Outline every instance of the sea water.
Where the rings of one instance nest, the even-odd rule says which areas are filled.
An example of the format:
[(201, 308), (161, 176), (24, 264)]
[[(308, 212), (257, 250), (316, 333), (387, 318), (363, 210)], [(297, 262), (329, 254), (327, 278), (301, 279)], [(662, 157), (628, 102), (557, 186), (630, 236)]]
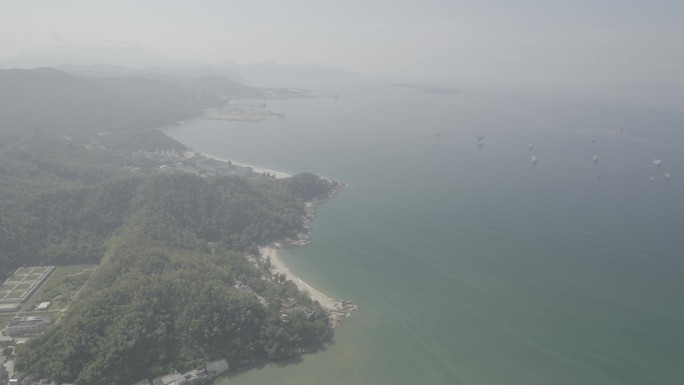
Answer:
[(632, 100), (592, 94), (502, 90), (468, 87), (455, 94), (429, 94), (376, 82), (345, 83), (314, 91), (342, 94), (340, 98), (267, 100), (269, 110), (287, 114), (285, 120), (273, 116), (262, 122), (194, 120), (165, 130), (169, 135), (199, 151), (229, 159), (291, 173), (311, 171), (348, 183), (349, 187), (318, 208), (313, 225), (313, 244), (281, 252), (286, 263), (308, 283), (333, 297), (351, 300), (360, 306), (335, 332), (334, 340), (321, 352), (304, 356), (300, 362), (265, 365), (222, 380), (219, 384), (542, 384), (684, 384), (684, 112), (647, 106)]

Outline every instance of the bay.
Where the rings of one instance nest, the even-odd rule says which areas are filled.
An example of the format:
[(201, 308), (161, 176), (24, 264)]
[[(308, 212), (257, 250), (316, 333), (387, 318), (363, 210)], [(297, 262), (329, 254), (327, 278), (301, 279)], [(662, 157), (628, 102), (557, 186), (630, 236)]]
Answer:
[[(466, 87), (454, 94), (429, 94), (366, 80), (311, 85), (316, 92), (342, 94), (339, 100), (328, 98), (268, 100), (269, 110), (286, 113), (286, 119), (270, 118), (261, 122), (228, 122), (196, 119), (164, 130), (167, 134), (201, 152), (288, 173), (311, 171), (349, 183), (349, 187), (318, 208), (313, 225), (313, 244), (283, 251), (284, 260), (310, 284), (333, 297), (351, 299), (360, 308), (336, 330), (334, 340), (324, 351), (306, 356), (296, 364), (271, 364), (224, 379), (223, 384), (684, 384), (684, 241), (681, 235), (684, 228), (684, 112), (640, 104), (628, 99), (576, 92), (572, 93)], [(654, 157), (663, 160), (659, 168), (653, 162)]]

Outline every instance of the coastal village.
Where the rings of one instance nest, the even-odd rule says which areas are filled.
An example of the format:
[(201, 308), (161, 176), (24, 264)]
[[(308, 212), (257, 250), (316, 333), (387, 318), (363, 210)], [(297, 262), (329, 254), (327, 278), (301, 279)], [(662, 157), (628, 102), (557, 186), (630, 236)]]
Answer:
[(271, 170), (261, 168), (221, 159), (202, 154), (189, 149), (182, 151), (174, 149), (168, 150), (142, 151), (137, 151), (132, 154), (135, 158), (147, 160), (152, 164), (149, 168), (145, 168), (138, 166), (123, 166), (122, 169), (132, 172), (150, 171), (163, 172), (185, 172), (195, 174), (203, 177), (220, 176), (233, 176), (252, 177), (261, 175), (269, 177), (280, 178), (291, 176), (290, 175)]
[(205, 119), (218, 120), (253, 122), (261, 121), (270, 116), (285, 118), (285, 114), (281, 113), (273, 112), (267, 109), (266, 103), (238, 104), (232, 101), (226, 106), (209, 108), (205, 110), (203, 116)]
[[(233, 99), (229, 99), (226, 97), (219, 97), (227, 102), (225, 106), (207, 108), (203, 114), (203, 119), (248, 122), (256, 122), (264, 120), (269, 117), (285, 118), (287, 116), (283, 113), (270, 111), (267, 107), (266, 102), (260, 102), (247, 100)], [(289, 87), (291, 88), (265, 88), (261, 89), (266, 99), (282, 99), (331, 97), (334, 100), (339, 99), (340, 95), (322, 95), (314, 94), (309, 90)]]
[(291, 271), (277, 255), (277, 249), (284, 247), (301, 246), (306, 245), (312, 242), (311, 223), (315, 215), (315, 211), (316, 205), (323, 202), (332, 197), (339, 191), (348, 185), (337, 181), (327, 180), (333, 187), (330, 193), (325, 197), (315, 201), (307, 202), (305, 206), (304, 231), (300, 233), (294, 238), (287, 238), (270, 246), (260, 249), (262, 262), (268, 261), (273, 277), (282, 274), (295, 283), (302, 292), (306, 292), (311, 296), (313, 300), (318, 301), (322, 306), (328, 310), (332, 327), (336, 328), (342, 320), (349, 317), (358, 306), (351, 301), (331, 298), (315, 289), (295, 275)]

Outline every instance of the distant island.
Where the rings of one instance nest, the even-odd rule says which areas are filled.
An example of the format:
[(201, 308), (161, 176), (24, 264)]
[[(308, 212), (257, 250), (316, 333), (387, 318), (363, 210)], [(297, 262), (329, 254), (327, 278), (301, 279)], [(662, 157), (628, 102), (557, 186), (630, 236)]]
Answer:
[[(59, 383), (92, 384), (129, 384), (152, 379), (188, 375), (200, 383), (209, 381), (216, 373), (269, 360), (281, 360), (316, 350), (330, 338), (333, 325), (355, 308), (347, 301), (321, 304), (322, 297), (302, 292), (283, 268), (273, 268), (277, 257), (264, 249), (278, 243), (302, 244), (311, 240), (308, 227), (314, 204), (334, 194), (343, 184), (307, 172), (291, 176), (200, 154), (164, 135), (158, 128), (195, 117), (223, 102), (216, 94), (228, 91), (249, 97), (260, 91), (224, 79), (212, 85), (210, 79), (114, 78), (79, 76), (47, 68), (37, 70), (0, 70), (0, 140), (0, 281), (9, 280), (3, 288), (4, 298), (20, 297), (23, 279), (47, 265), (56, 269), (30, 300), (4, 306), (13, 313), (0, 315), (8, 325), (32, 324), (32, 329), (7, 329), (2, 341), (25, 340), (16, 349), (15, 368), (18, 376), (49, 379)], [(55, 311), (48, 309), (50, 303), (59, 304)]]
[(403, 83), (392, 84), (392, 87), (405, 88), (412, 89), (418, 92), (433, 93), (441, 93), (445, 94), (458, 93), (459, 91), (454, 88), (441, 87), (422, 85)]

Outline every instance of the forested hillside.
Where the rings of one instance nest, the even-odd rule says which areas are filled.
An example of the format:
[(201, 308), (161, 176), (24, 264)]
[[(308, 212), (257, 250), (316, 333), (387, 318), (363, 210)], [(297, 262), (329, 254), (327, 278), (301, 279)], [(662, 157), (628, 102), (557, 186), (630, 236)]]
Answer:
[(53, 380), (81, 384), (124, 384), (178, 370), (200, 367), (206, 360), (226, 358), (232, 367), (261, 360), (286, 358), (322, 341), (330, 333), (327, 312), (296, 289), (295, 284), (271, 277), (266, 262), (245, 257), (256, 254), (257, 247), (284, 237), (292, 237), (303, 228), (304, 201), (328, 193), (331, 185), (308, 173), (286, 181), (260, 176), (249, 178), (222, 176), (201, 177), (191, 172), (162, 171), (166, 154), (187, 151), (186, 147), (166, 137), (155, 127), (200, 112), (196, 92), (158, 80), (103, 79), (74, 76), (50, 69), (27, 71), (0, 71), (0, 263), (0, 278), (22, 265), (100, 263), (82, 290), (78, 301), (71, 305), (59, 322), (18, 350), (16, 369)]
[(144, 242), (157, 242), (169, 246), (205, 248), (207, 242), (226, 249), (244, 251), (256, 245), (294, 235), (301, 229), (303, 212), (302, 200), (289, 191), (285, 182), (267, 179), (256, 181), (236, 177), (207, 180), (191, 174), (174, 173), (147, 177), (131, 177), (112, 180), (93, 187), (49, 190), (14, 200), (6, 207), (0, 220), (0, 246), (4, 260), (3, 266), (16, 266), (20, 264), (65, 264), (98, 263), (103, 254), (105, 241), (125, 224), (127, 231), (134, 232), (137, 240)]
[(162, 149), (185, 149), (183, 145), (172, 140), (155, 128), (199, 114), (204, 106), (193, 91), (157, 80), (124, 78), (116, 79), (82, 77), (47, 68), (32, 70), (0, 70), (0, 205), (11, 198), (48, 187), (93, 185), (114, 177), (124, 165), (141, 166), (145, 160), (133, 157), (135, 151)]
[(157, 126), (170, 123), (183, 118), (197, 115), (203, 107), (197, 100), (196, 95), (193, 91), (162, 81), (142, 78), (91, 78), (69, 74), (50, 68), (31, 70), (0, 70), (0, 121), (3, 125), (3, 133), (12, 133), (18, 135), (38, 132), (46, 134), (66, 135), (113, 130), (126, 130)]
[[(234, 364), (288, 356), (324, 337), (328, 330), (327, 313), (297, 292), (295, 286), (262, 279), (266, 267), (249, 264), (243, 255), (255, 251), (258, 244), (294, 234), (302, 226), (303, 200), (290, 193), (283, 181), (268, 179), (219, 178), (208, 181), (190, 174), (171, 174), (109, 182), (93, 188), (52, 192), (32, 198), (8, 218), (25, 231), (19, 236), (1, 234), (12, 243), (2, 243), (5, 250), (18, 246), (13, 256), (32, 255), (31, 263), (97, 263), (104, 254), (101, 266), (87, 284), (81, 300), (67, 312), (63, 320), (43, 336), (34, 339), (21, 350), (16, 366), (22, 370), (65, 382), (115, 384), (201, 365), (207, 359), (227, 359)], [(292, 297), (299, 298), (297, 302), (310, 307), (313, 314), (307, 317), (301, 312), (290, 313), (288, 322), (281, 322), (281, 300)], [(266, 299), (263, 305), (254, 293), (243, 293), (232, 286), (239, 281)]]

